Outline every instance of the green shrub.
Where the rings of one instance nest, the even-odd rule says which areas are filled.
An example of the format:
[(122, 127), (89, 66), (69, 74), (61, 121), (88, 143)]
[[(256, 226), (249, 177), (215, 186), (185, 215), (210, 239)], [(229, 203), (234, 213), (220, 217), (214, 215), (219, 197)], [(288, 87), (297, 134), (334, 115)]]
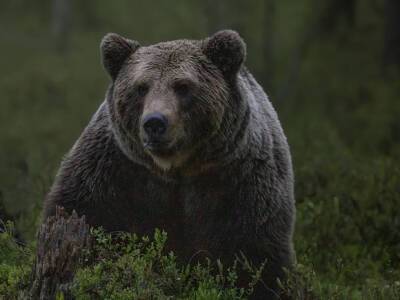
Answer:
[(73, 285), (73, 294), (79, 299), (228, 299), (244, 299), (251, 293), (253, 285), (258, 281), (259, 275), (258, 271), (250, 267), (249, 273), (253, 275), (253, 280), (247, 289), (236, 286), (238, 264), (243, 262), (243, 267), (247, 268), (249, 264), (244, 264), (243, 260), (239, 260), (230, 268), (225, 269), (220, 262), (213, 263), (209, 260), (204, 264), (189, 265), (183, 266), (177, 262), (177, 257), (171, 252), (164, 255), (164, 246), (167, 238), (166, 233), (156, 230), (153, 241), (147, 237), (139, 238), (133, 234), (122, 233), (115, 237), (100, 230), (91, 230), (95, 240), (93, 249), (86, 257), (89, 266), (80, 269), (76, 274)]
[(15, 299), (19, 297), (23, 297), (24, 293), (29, 285), (29, 280), (33, 255), (31, 249), (28, 247), (23, 247), (17, 244), (13, 236), (14, 229), (12, 224), (8, 222), (5, 227), (5, 231), (0, 234), (0, 299)]
[[(203, 264), (185, 265), (178, 263), (177, 258), (172, 252), (165, 254), (164, 247), (167, 234), (156, 229), (153, 240), (146, 237), (138, 238), (135, 234), (121, 233), (114, 235), (106, 233), (100, 229), (91, 229), (93, 239), (92, 248), (85, 251), (71, 287), (72, 294), (78, 299), (194, 299), (198, 300), (219, 299), (245, 299), (252, 293), (253, 287), (259, 280), (263, 266), (257, 269), (250, 265), (244, 257), (239, 257), (233, 266), (226, 268), (219, 261), (213, 262), (206, 260)], [(0, 299), (15, 299), (28, 296), (34, 252), (29, 246), (22, 247), (18, 245), (12, 236), (12, 224), (8, 223), (6, 232), (0, 234)], [(237, 286), (237, 271), (244, 271), (248, 273), (251, 279), (247, 288)], [(64, 295), (60, 294), (56, 298), (63, 299)]]

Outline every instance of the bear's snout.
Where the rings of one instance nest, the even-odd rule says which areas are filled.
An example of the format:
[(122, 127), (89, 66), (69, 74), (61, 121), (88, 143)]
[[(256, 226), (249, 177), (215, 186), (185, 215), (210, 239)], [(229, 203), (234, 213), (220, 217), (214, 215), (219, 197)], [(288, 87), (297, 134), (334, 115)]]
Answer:
[(143, 122), (143, 128), (147, 136), (150, 141), (159, 141), (163, 136), (167, 130), (168, 122), (167, 118), (162, 114), (160, 113), (152, 113), (144, 117)]
[(143, 144), (146, 149), (154, 154), (161, 154), (165, 152), (169, 147), (171, 142), (168, 138), (167, 134), (169, 125), (169, 122), (167, 116), (159, 112), (154, 112), (148, 114), (144, 116), (141, 123), (142, 130), (142, 138)]

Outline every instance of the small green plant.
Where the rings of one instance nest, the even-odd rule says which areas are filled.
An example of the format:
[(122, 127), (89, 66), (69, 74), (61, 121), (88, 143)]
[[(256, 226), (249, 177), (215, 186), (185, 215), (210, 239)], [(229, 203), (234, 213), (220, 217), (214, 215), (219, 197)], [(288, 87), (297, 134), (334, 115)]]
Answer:
[(322, 277), (318, 276), (316, 272), (309, 266), (301, 264), (297, 264), (291, 271), (287, 273), (287, 281), (281, 284), (284, 294), (288, 299), (315, 300), (323, 300), (327, 299), (332, 300), (389, 300), (400, 299), (400, 281), (390, 281), (371, 279), (373, 280), (366, 280), (365, 284), (357, 286), (344, 284), (340, 282), (334, 282), (326, 280)]
[(203, 264), (182, 266), (177, 262), (177, 258), (172, 252), (164, 254), (164, 247), (167, 237), (165, 232), (156, 229), (153, 240), (147, 237), (139, 238), (134, 234), (121, 233), (116, 236), (106, 233), (100, 229), (93, 229), (92, 233), (94, 240), (93, 251), (86, 253), (85, 259), (87, 266), (79, 270), (75, 277), (73, 285), (73, 293), (77, 299), (200, 299), (244, 299), (251, 294), (253, 285), (259, 280), (260, 270), (252, 268), (247, 270), (252, 278), (248, 288), (237, 287), (237, 271), (239, 264), (238, 259), (232, 267), (225, 269), (219, 261), (212, 263), (209, 259)]
[(14, 228), (12, 222), (8, 222), (4, 224), (5, 231), (0, 234), (0, 299), (15, 299), (19, 297), (23, 297), (25, 291), (29, 285), (29, 279), (33, 255), (30, 247), (27, 246), (23, 247), (17, 243), (13, 236)]
[[(239, 255), (232, 266), (223, 266), (221, 262), (206, 260), (203, 264), (186, 265), (180, 264), (179, 259), (172, 252), (166, 253), (164, 248), (167, 238), (167, 233), (156, 230), (153, 238), (143, 237), (127, 233), (110, 234), (95, 228), (90, 231), (93, 239), (92, 247), (84, 252), (79, 268), (71, 285), (71, 291), (76, 299), (181, 299), (210, 300), (246, 299), (252, 294), (254, 285), (259, 282), (264, 265), (253, 267), (244, 255)], [(345, 264), (343, 260), (335, 262), (336, 271), (330, 270), (328, 274), (336, 274), (336, 281), (322, 273), (315, 268), (311, 259), (306, 256), (300, 256), (300, 262), (287, 275), (287, 280), (280, 283), (285, 299), (320, 300), (347, 300), (392, 300), (400, 298), (400, 281), (394, 272), (392, 278), (387, 279), (383, 276), (370, 276), (363, 280), (349, 281), (359, 270), (351, 264)], [(6, 231), (0, 234), (0, 299), (18, 299), (27, 297), (30, 284), (30, 277), (34, 255), (33, 247), (18, 245), (13, 236), (13, 226), (10, 222), (5, 226)], [(247, 287), (238, 287), (238, 272), (247, 272), (250, 281)], [(64, 295), (60, 292), (55, 299), (64, 299)], [(346, 276), (341, 277), (342, 271)]]

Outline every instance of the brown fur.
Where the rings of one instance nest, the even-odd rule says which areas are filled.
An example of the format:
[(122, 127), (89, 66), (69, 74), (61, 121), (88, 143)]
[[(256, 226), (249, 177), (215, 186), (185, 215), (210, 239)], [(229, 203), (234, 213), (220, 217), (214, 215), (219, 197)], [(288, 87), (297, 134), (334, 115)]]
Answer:
[[(112, 80), (104, 102), (65, 159), (45, 203), (45, 217), (54, 214), (55, 204), (86, 215), (90, 224), (103, 227), (110, 231), (117, 230), (133, 231), (139, 234), (151, 234), (156, 227), (165, 229), (169, 236), (168, 247), (187, 260), (200, 251), (214, 258), (221, 258), (224, 263), (231, 263), (237, 253), (242, 252), (255, 264), (268, 260), (264, 279), (271, 288), (277, 290), (276, 278), (283, 277), (283, 267), (290, 267), (293, 260), (292, 235), (295, 216), (291, 159), (287, 142), (275, 112), (264, 92), (243, 64), (246, 54), (245, 43), (234, 31), (222, 31), (202, 41), (179, 40), (143, 47), (137, 43), (114, 34), (107, 35), (102, 42), (103, 63)], [(156, 153), (147, 149), (142, 124), (144, 116), (152, 112), (161, 112), (167, 117), (169, 125), (163, 140), (163, 149)], [(276, 294), (260, 286), (255, 296), (262, 300)]]

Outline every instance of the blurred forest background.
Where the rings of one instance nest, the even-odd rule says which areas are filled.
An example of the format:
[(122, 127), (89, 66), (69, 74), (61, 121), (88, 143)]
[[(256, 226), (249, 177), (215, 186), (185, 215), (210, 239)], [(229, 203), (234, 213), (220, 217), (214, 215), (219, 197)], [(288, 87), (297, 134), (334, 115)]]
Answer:
[(231, 28), (240, 32), (248, 46), (247, 66), (262, 84), (278, 112), (291, 147), (296, 177), (296, 193), (298, 214), (295, 238), (299, 263), (312, 268), (323, 282), (334, 282), (345, 288), (359, 290), (374, 281), (384, 288), (387, 283), (400, 283), (400, 0), (249, 0), (178, 0), (170, 1), (120, 0), (116, 1), (74, 0), (1, 0), (0, 5), (0, 192), (0, 218), (14, 221), (20, 237), (26, 241), (32, 240), (39, 224), (42, 202), (63, 156), (72, 145), (103, 99), (109, 80), (100, 63), (99, 42), (107, 32), (115, 32), (137, 40), (143, 45), (180, 38), (200, 39), (220, 29)]

